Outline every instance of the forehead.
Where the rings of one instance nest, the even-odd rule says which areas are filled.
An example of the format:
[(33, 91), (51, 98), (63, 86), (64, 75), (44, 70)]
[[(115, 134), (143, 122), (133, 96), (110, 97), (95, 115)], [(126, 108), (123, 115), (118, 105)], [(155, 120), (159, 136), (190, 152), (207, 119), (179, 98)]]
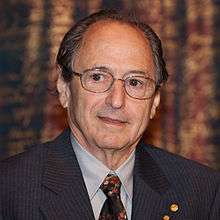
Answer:
[(143, 41), (141, 42), (145, 44), (147, 43), (148, 45), (148, 41), (145, 37), (144, 34), (140, 29), (135, 26), (134, 25), (119, 21), (107, 20), (102, 20), (104, 21), (99, 21), (91, 25), (85, 33), (84, 35), (83, 42), (86, 43), (90, 40), (95, 36), (100, 38), (101, 39), (105, 40), (107, 38), (115, 38), (119, 39), (124, 36), (126, 36), (125, 41), (128, 37), (133, 39), (134, 40), (138, 40)]
[(75, 66), (81, 70), (92, 67), (102, 65), (118, 71), (143, 70), (154, 71), (154, 65), (152, 55), (152, 51), (149, 42), (145, 37), (143, 32), (137, 28), (128, 24), (111, 21), (99, 21), (89, 27), (84, 36), (82, 42), (79, 52), (75, 60)]

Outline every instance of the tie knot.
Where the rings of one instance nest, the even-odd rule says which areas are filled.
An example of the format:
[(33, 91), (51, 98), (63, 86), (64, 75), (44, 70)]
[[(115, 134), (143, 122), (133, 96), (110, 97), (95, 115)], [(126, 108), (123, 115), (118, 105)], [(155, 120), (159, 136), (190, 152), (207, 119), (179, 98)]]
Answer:
[(108, 174), (107, 176), (100, 187), (107, 197), (110, 197), (115, 195), (119, 195), (120, 193), (121, 182), (118, 176), (117, 176), (113, 174)]

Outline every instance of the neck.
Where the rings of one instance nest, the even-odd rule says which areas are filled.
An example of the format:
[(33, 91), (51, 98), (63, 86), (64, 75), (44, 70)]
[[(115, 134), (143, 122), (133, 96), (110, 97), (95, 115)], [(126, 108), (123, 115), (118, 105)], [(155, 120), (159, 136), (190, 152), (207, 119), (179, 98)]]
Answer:
[(110, 169), (113, 170), (115, 170), (121, 166), (128, 158), (132, 153), (134, 149), (135, 148), (127, 148), (129, 149), (116, 150), (110, 149), (112, 150), (106, 149), (102, 149), (98, 152), (94, 153), (95, 152), (89, 152), (92, 154), (106, 166)]
[(132, 145), (131, 146), (113, 147), (109, 148), (105, 146), (97, 146), (96, 144), (92, 143), (88, 143), (85, 138), (81, 135), (76, 130), (71, 128), (72, 133), (78, 142), (84, 149), (90, 153), (99, 160), (107, 167), (111, 170), (115, 170), (121, 166), (128, 158), (132, 153), (134, 150), (136, 146), (138, 141)]

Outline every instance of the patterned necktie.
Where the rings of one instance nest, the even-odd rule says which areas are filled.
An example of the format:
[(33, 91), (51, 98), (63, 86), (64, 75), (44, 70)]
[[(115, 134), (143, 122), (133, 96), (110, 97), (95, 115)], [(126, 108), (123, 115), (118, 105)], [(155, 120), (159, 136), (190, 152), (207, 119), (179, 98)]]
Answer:
[(127, 220), (127, 217), (126, 212), (121, 200), (120, 196), (120, 192), (121, 182), (117, 175), (109, 174), (107, 176), (100, 187), (106, 196), (107, 197), (101, 211), (99, 218), (99, 220)]

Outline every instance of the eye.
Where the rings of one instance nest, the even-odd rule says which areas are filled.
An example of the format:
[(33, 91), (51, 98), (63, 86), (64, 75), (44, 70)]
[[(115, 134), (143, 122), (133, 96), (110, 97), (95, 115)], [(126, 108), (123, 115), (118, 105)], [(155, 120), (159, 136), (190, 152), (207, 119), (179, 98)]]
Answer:
[(95, 81), (100, 81), (102, 79), (102, 75), (101, 74), (93, 73), (95, 74), (91, 75), (91, 78)]
[(140, 87), (144, 85), (144, 81), (140, 79), (136, 78), (132, 78), (128, 80), (128, 85), (134, 87)]
[(107, 77), (105, 73), (97, 72), (89, 72), (89, 79), (94, 82), (101, 82), (105, 80), (106, 80)]

